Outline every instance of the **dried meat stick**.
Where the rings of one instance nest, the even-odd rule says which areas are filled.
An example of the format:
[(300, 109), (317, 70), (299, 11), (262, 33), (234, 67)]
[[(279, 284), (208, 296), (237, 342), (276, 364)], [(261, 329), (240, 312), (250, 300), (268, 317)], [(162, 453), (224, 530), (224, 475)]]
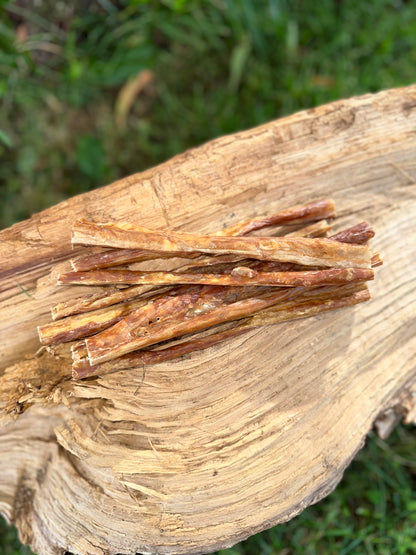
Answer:
[(371, 266), (372, 268), (377, 267), (381, 265), (383, 265), (383, 261), (380, 256), (379, 253), (377, 253), (371, 257)]
[[(75, 314), (87, 312), (128, 300), (154, 288), (143, 286), (134, 286), (123, 290), (116, 290), (106, 294), (99, 293), (85, 297), (59, 303), (51, 309), (53, 321)], [(87, 256), (71, 261), (74, 269), (79, 271), (100, 268), (134, 261), (129, 253), (126, 254), (126, 249), (117, 249)], [(299, 210), (294, 207), (286, 211), (286, 223), (290, 223), (287, 213), (291, 212), (293, 217), (307, 216), (308, 218), (331, 217), (335, 215), (333, 200), (324, 200), (308, 204)], [(313, 237), (324, 235), (330, 226), (326, 220), (321, 220), (287, 235)], [(142, 256), (155, 257), (154, 253), (145, 253), (140, 250)], [(217, 233), (229, 232), (233, 227)], [(115, 258), (111, 259), (114, 254)]]
[(306, 205), (298, 205), (269, 216), (256, 217), (229, 227), (215, 234), (219, 236), (238, 236), (245, 235), (256, 230), (271, 226), (304, 223), (329, 218), (333, 218), (336, 216), (334, 203), (332, 199), (324, 199), (319, 201), (315, 201)]
[[(248, 259), (242, 260), (238, 257), (228, 256), (215, 256), (204, 261), (204, 266), (202, 266), (200, 261), (179, 268), (180, 271), (193, 272), (198, 271), (199, 268), (204, 269), (216, 269), (223, 270), (232, 269), (233, 265), (236, 261), (240, 261), (241, 265), (248, 265), (264, 271), (287, 271), (296, 270), (300, 271), (306, 269), (301, 265), (297, 265), (293, 263), (287, 263), (256, 261)], [(329, 239), (341, 242), (365, 245), (375, 234), (373, 229), (367, 222), (362, 222), (335, 234), (329, 237)], [(307, 237), (318, 237), (325, 234), (330, 227), (326, 221), (320, 221), (291, 233), (287, 234), (286, 237), (292, 236)], [(378, 255), (374, 255), (371, 259), (371, 268), (383, 264)]]
[(307, 266), (342, 267), (349, 267), (368, 268), (370, 264), (370, 253), (367, 246), (343, 243), (322, 238), (284, 237), (232, 237), (201, 235), (177, 232), (162, 232), (158, 231), (146, 232), (136, 229), (129, 224), (97, 224), (83, 220), (78, 220), (73, 226), (72, 242), (126, 248), (136, 247), (151, 251), (191, 253), (200, 252), (216, 255), (225, 253), (263, 260), (273, 260), (285, 262), (293, 262)]
[[(55, 320), (74, 314), (88, 312), (92, 310), (109, 306), (131, 299), (138, 295), (154, 291), (154, 286), (137, 285), (120, 290), (116, 289), (108, 293), (100, 293), (81, 298), (59, 303), (52, 308), (52, 318)], [(374, 236), (374, 232), (369, 224), (364, 222), (351, 227), (330, 237), (330, 239), (361, 244), (366, 243), (370, 238)], [(318, 222), (306, 228), (293, 232), (299, 235), (315, 236), (315, 232), (319, 233), (323, 222)], [(210, 265), (205, 260), (203, 267), (214, 266), (221, 263), (214, 257), (210, 259)], [(182, 270), (187, 271), (193, 271), (199, 267), (201, 262), (187, 266)], [(282, 271), (286, 270), (288, 271), (293, 267), (290, 263), (280, 267)], [(378, 258), (378, 263), (372, 260), (372, 267), (382, 263)]]
[[(145, 299), (141, 297), (128, 303), (121, 303), (109, 308), (94, 310), (84, 314), (75, 315), (38, 327), (38, 332), (41, 343), (48, 345), (72, 341), (97, 333), (109, 327), (140, 307), (140, 315), (148, 314), (150, 319), (163, 317), (169, 313), (166, 308), (170, 304), (163, 304), (162, 300), (176, 299), (173, 303), (176, 309), (180, 299), (187, 312), (191, 306), (204, 306), (211, 308), (218, 303), (227, 302), (233, 302), (238, 299), (245, 298), (251, 294), (252, 289), (244, 288), (198, 287), (188, 288), (172, 288), (166, 296), (155, 299)], [(164, 313), (159, 313), (162, 306)], [(155, 317), (155, 310), (158, 311)]]
[[(222, 323), (240, 319), (297, 295), (304, 288), (288, 288), (274, 293), (260, 295), (256, 297), (252, 297), (227, 304), (211, 307), (209, 302), (205, 308), (203, 303), (195, 310), (193, 306), (185, 318), (173, 316), (167, 324), (165, 319), (161, 322), (148, 325), (137, 324), (137, 318), (141, 318), (139, 309), (106, 330), (85, 340), (91, 365), (116, 358), (132, 351), (170, 339), (205, 329)], [(172, 304), (170, 313), (175, 315), (176, 310)]]
[(274, 324), (280, 322), (312, 316), (327, 311), (355, 305), (355, 304), (369, 300), (370, 296), (367, 287), (350, 292), (343, 296), (311, 300), (291, 306), (276, 307), (257, 313), (253, 316), (244, 320), (235, 327), (210, 334), (203, 337), (192, 338), (170, 346), (155, 350), (139, 350), (107, 362), (91, 366), (88, 359), (88, 353), (84, 342), (77, 344), (73, 349), (73, 356), (74, 360), (72, 370), (73, 377), (77, 379), (104, 374), (115, 371), (145, 365), (150, 365), (171, 360), (192, 352), (205, 349), (229, 339), (235, 337), (260, 326)]
[[(52, 317), (55, 320), (74, 314), (88, 312), (92, 310), (108, 306), (131, 299), (138, 295), (154, 290), (153, 286), (136, 285), (122, 290), (114, 290), (110, 293), (102, 293), (60, 303), (52, 308)], [(360, 244), (366, 243), (370, 238), (374, 236), (374, 232), (369, 224), (362, 222), (330, 237), (330, 239), (348, 243), (353, 242)], [(201, 266), (199, 261), (198, 263), (186, 266), (183, 270), (188, 271), (192, 271)], [(299, 230), (295, 233), (299, 235), (312, 232), (318, 231), (318, 229), (308, 231), (308, 227), (303, 230)], [(211, 264), (204, 262), (205, 266), (219, 264), (218, 259), (210, 258)], [(372, 263), (372, 267), (383, 263), (378, 259), (377, 264), (373, 256)], [(280, 269), (289, 271), (293, 266), (289, 263), (284, 267)], [(309, 227), (320, 226), (322, 222), (318, 222)]]
[[(335, 209), (333, 201), (329, 199), (325, 199), (310, 203), (306, 205), (298, 205), (269, 216), (257, 217), (234, 225), (214, 233), (213, 235), (226, 236), (238, 236), (245, 235), (252, 231), (271, 226), (280, 225), (294, 224), (335, 217)], [(80, 257), (71, 261), (74, 270), (79, 271), (83, 271), (120, 265), (147, 260), (161, 256), (161, 254), (149, 253), (140, 249), (117, 249), (108, 251), (101, 253), (96, 253)], [(165, 253), (165, 257), (178, 256), (178, 253), (173, 254)], [(196, 252), (196, 257), (200, 254)]]
[(376, 235), (372, 227), (366, 222), (362, 222), (335, 234), (330, 236), (329, 239), (336, 241), (345, 243), (358, 244), (364, 244)]
[(105, 308), (123, 302), (131, 300), (140, 295), (143, 299), (165, 292), (167, 288), (161, 288), (155, 289), (154, 286), (138, 285), (121, 289), (113, 288), (108, 292), (102, 292), (62, 302), (51, 308), (52, 320), (58, 320), (68, 316), (85, 313), (102, 308)]
[[(162, 255), (159, 253), (151, 253), (138, 249), (112, 249), (101, 253), (95, 253), (87, 255), (71, 260), (71, 265), (75, 271), (86, 271), (140, 262), (157, 258)], [(327, 231), (332, 228), (326, 220), (321, 220), (299, 230), (286, 234), (286, 236), (313, 237), (324, 236)], [(172, 254), (166, 253), (165, 258), (178, 257), (178, 253)], [(226, 259), (234, 260), (236, 257), (226, 256)], [(218, 232), (213, 235), (227, 234), (223, 232)], [(200, 258), (200, 253), (196, 253), (194, 257)], [(211, 263), (217, 263), (217, 261), (211, 259)], [(195, 265), (202, 264), (199, 260)]]
[[(217, 255), (219, 256), (203, 257), (198, 257), (201, 259), (194, 262), (178, 268), (181, 272), (198, 272), (198, 268), (207, 268), (211, 267), (220, 268), (225, 267), (223, 269), (232, 268), (236, 261), (240, 261), (241, 257), (234, 255)], [(285, 234), (286, 237), (323, 237), (331, 227), (325, 219), (292, 232)], [(289, 270), (290, 263), (281, 263), (283, 272), (286, 268), (286, 264)], [(251, 264), (256, 261), (250, 260)]]
[(227, 273), (190, 273), (157, 271), (159, 272), (112, 269), (83, 272), (71, 272), (58, 275), (58, 284), (94, 285), (117, 284), (177, 285), (182, 284), (189, 284), (235, 286), (244, 286), (251, 285), (256, 286), (303, 287), (343, 284), (348, 282), (374, 279), (374, 270), (365, 268), (341, 268), (306, 271), (260, 271), (252, 267), (244, 266), (235, 266)]
[(188, 340), (159, 350), (142, 350), (133, 352), (113, 360), (96, 365), (91, 366), (88, 359), (85, 343), (78, 344), (73, 350), (74, 361), (72, 367), (72, 375), (74, 379), (79, 379), (95, 375), (105, 374), (112, 371), (135, 367), (145, 365), (151, 365), (177, 358), (197, 350), (202, 350), (231, 338), (247, 332), (248, 330), (244, 328), (232, 328), (226, 330), (195, 339)]
[(94, 334), (114, 324), (134, 310), (145, 305), (147, 301), (142, 299), (137, 299), (131, 302), (122, 303), (109, 307), (91, 311), (86, 314), (78, 314), (50, 323), (37, 327), (40, 342), (45, 345), (48, 345), (72, 341)]
[(176, 311), (185, 308), (187, 311), (189, 304), (195, 304), (200, 298), (200, 287), (194, 287), (189, 289), (186, 295), (164, 297), (153, 302), (148, 302), (144, 299), (137, 299), (133, 301), (116, 305), (110, 308), (100, 309), (84, 314), (74, 315), (46, 325), (38, 327), (39, 338), (43, 344), (53, 344), (72, 341), (103, 330), (109, 327), (122, 319), (132, 312), (140, 309), (140, 315), (144, 324), (157, 317), (163, 307), (169, 307), (173, 298)]

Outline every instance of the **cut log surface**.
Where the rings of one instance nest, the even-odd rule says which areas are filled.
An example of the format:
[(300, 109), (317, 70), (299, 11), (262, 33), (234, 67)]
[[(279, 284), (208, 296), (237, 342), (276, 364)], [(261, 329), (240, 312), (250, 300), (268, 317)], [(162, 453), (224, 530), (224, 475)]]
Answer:
[[(413, 423), (416, 418), (416, 85), (340, 101), (274, 121), (257, 128), (216, 139), (149, 170), (63, 202), (1, 232), (0, 251), (0, 411), (0, 513), (17, 526), (21, 539), (40, 555), (69, 553), (96, 555), (121, 553), (200, 554), (229, 546), (261, 530), (288, 520), (332, 491), (375, 423), (385, 436), (398, 415)], [(321, 198), (333, 198), (338, 212), (334, 232), (364, 220), (377, 232), (371, 244), (384, 260), (370, 285), (371, 301), (306, 319), (263, 327), (180, 359), (151, 366), (136, 367), (79, 381), (72, 380), (69, 347), (40, 348), (36, 327), (50, 322), (50, 307), (74, 297), (96, 293), (100, 287), (56, 286), (57, 275), (71, 271), (70, 258), (87, 251), (71, 244), (71, 225), (80, 217), (98, 223), (116, 221), (152, 228), (208, 234), (241, 221)]]

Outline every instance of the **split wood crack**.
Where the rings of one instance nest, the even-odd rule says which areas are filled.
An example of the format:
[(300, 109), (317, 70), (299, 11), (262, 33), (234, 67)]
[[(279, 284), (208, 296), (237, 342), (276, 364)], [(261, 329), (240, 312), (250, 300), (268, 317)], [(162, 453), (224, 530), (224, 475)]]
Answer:
[[(127, 368), (167, 361), (195, 351), (207, 348), (257, 327), (315, 315), (325, 311), (351, 306), (371, 298), (366, 282), (374, 278), (374, 267), (382, 264), (379, 255), (371, 253), (368, 243), (375, 233), (370, 225), (364, 222), (327, 237), (332, 225), (327, 221), (336, 218), (333, 200), (326, 199), (293, 207), (268, 216), (253, 218), (209, 235), (199, 235), (168, 230), (152, 230), (127, 223), (96, 223), (80, 220), (73, 223), (72, 243), (107, 248), (101, 252), (90, 252), (71, 261), (74, 270), (58, 276), (58, 283), (64, 285), (106, 285), (107, 292), (68, 301), (52, 307), (53, 322), (38, 328), (40, 340), (46, 345), (72, 341), (72, 376), (77, 379)], [(129, 265), (158, 258), (165, 260), (183, 258), (193, 260), (175, 270), (149, 271), (131, 269)], [(277, 227), (282, 236), (255, 236), (247, 234), (269, 227)]]

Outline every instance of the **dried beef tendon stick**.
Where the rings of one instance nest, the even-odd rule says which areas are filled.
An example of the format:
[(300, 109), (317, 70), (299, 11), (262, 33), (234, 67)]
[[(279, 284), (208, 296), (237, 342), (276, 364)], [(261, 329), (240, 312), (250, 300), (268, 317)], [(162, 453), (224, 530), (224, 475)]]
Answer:
[(335, 218), (336, 214), (333, 199), (322, 199), (324, 200), (315, 201), (306, 205), (298, 205), (269, 216), (254, 217), (244, 222), (241, 222), (217, 232), (215, 235), (222, 236), (240, 236), (245, 235), (253, 231), (272, 226), (304, 223), (329, 218)]
[[(300, 205), (292, 207), (269, 216), (257, 217), (247, 220), (213, 233), (213, 235), (228, 236), (238, 236), (245, 235), (252, 231), (271, 226), (304, 223), (316, 220), (322, 220), (326, 218), (335, 218), (335, 212), (334, 203), (330, 198), (310, 203), (306, 205)], [(152, 259), (158, 256), (154, 253), (152, 254), (140, 249), (117, 249), (115, 250), (109, 250), (103, 253), (96, 253), (80, 257), (71, 261), (74, 270), (79, 271), (83, 271), (120, 265)], [(166, 257), (173, 256), (178, 256), (177, 252), (175, 255), (166, 254)], [(199, 256), (198, 252), (195, 256)]]
[[(280, 271), (305, 270), (305, 267), (291, 263), (287, 263), (257, 261), (252, 259), (242, 259), (239, 257), (223, 255), (204, 259), (203, 262), (198, 261), (179, 268), (178, 270), (182, 272), (198, 272), (198, 269), (205, 272), (214, 269), (219, 271), (232, 269), (236, 261), (240, 261), (240, 265), (247, 265), (263, 271)], [(370, 238), (374, 236), (374, 232), (369, 224), (363, 222), (334, 235), (330, 236), (329, 239), (348, 243), (365, 244)], [(287, 234), (286, 237), (318, 237), (323, 236), (331, 227), (324, 219), (311, 225)]]
[(67, 317), (38, 327), (38, 334), (41, 344), (48, 345), (73, 341), (93, 334), (103, 330), (117, 322), (134, 310), (144, 306), (147, 301), (141, 298), (130, 302), (121, 303), (108, 308), (94, 310), (84, 314), (79, 314)]
[(328, 311), (351, 306), (369, 300), (370, 296), (368, 289), (364, 284), (358, 284), (353, 287), (335, 288), (319, 293), (315, 289), (315, 296), (311, 295), (308, 297), (304, 295), (294, 299), (292, 303), (282, 303), (260, 312), (235, 324), (232, 328), (216, 331), (208, 335), (188, 339), (175, 344), (156, 349), (142, 349), (104, 363), (91, 366), (88, 357), (88, 353), (84, 342), (80, 343), (73, 347), (73, 361), (72, 373), (74, 379), (78, 379), (105, 374), (119, 370), (145, 365), (151, 365), (176, 359), (184, 355), (211, 347), (258, 327), (312, 316)]
[(65, 317), (78, 314), (87, 313), (91, 311), (107, 307), (123, 302), (131, 300), (140, 295), (143, 299), (156, 294), (166, 292), (168, 288), (161, 288), (155, 289), (154, 286), (138, 285), (121, 289), (108, 287), (108, 292), (102, 292), (66, 301), (59, 303), (51, 308), (52, 319), (56, 321)]
[[(109, 293), (99, 293), (92, 295), (59, 303), (51, 309), (53, 321), (64, 317), (79, 313), (83, 313), (100, 308), (111, 306), (117, 303), (132, 299), (136, 296), (146, 294), (157, 294), (167, 290), (161, 289), (155, 291), (153, 286), (138, 285), (126, 288), (121, 290), (114, 288)], [(330, 237), (330, 239), (344, 242), (361, 244), (365, 243), (374, 236), (374, 232), (370, 225), (364, 222), (347, 229)], [(288, 235), (309, 236), (315, 236), (326, 230), (327, 226), (322, 222), (318, 222)], [(210, 266), (218, 268), (220, 264), (225, 264), (220, 261), (220, 257), (212, 257), (208, 260), (204, 260), (202, 268), (200, 262), (194, 263), (179, 269), (188, 272), (195, 271), (199, 268), (205, 269)], [(289, 271), (295, 267), (289, 263), (285, 263), (280, 267), (280, 271)], [(382, 263), (377, 254), (372, 259), (372, 268)], [(236, 258), (227, 256), (226, 259), (231, 259), (234, 263)], [(279, 271), (276, 267), (274, 271)], [(247, 264), (246, 260), (243, 264)]]
[(325, 237), (328, 231), (332, 230), (332, 225), (325, 219), (319, 221), (303, 227), (294, 231), (288, 232), (283, 234), (283, 236), (288, 237)]
[(362, 222), (335, 234), (329, 237), (330, 239), (336, 241), (345, 243), (358, 244), (364, 244), (376, 235), (372, 227), (366, 222)]
[(79, 379), (91, 376), (104, 374), (118, 370), (126, 369), (144, 365), (151, 365), (175, 359), (192, 352), (205, 349), (236, 336), (246, 333), (248, 330), (244, 328), (232, 328), (220, 332), (216, 332), (199, 338), (192, 339), (159, 349), (136, 351), (110, 361), (97, 365), (91, 366), (88, 359), (87, 350), (84, 343), (77, 344), (72, 350), (74, 361), (72, 367), (72, 375), (74, 379)]
[(118, 357), (135, 350), (177, 337), (212, 327), (225, 322), (241, 319), (297, 295), (304, 288), (288, 288), (284, 290), (279, 290), (274, 293), (265, 293), (227, 304), (221, 304), (212, 308), (210, 303), (202, 303), (200, 309), (193, 306), (185, 316), (177, 317), (175, 308), (170, 306), (172, 316), (167, 322), (165, 317), (162, 322), (156, 322), (146, 326), (137, 325), (135, 312), (140, 314), (140, 308), (113, 326), (85, 340), (89, 359), (91, 364), (101, 363)]
[[(204, 270), (210, 267), (213, 268), (221, 268), (222, 264), (226, 268), (232, 268), (232, 266), (237, 261), (242, 260), (241, 257), (233, 255), (216, 255), (218, 256), (204, 257), (199, 257), (200, 259), (184, 266), (179, 267), (176, 271), (187, 272), (198, 272), (198, 269)], [(329, 229), (330, 230), (332, 226), (325, 220), (321, 220), (310, 225), (283, 235), (289, 237), (324, 237)], [(251, 263), (255, 262), (251, 259)], [(246, 259), (243, 263), (246, 264)], [(286, 263), (280, 263), (283, 265)]]
[[(353, 305), (370, 300), (371, 296), (368, 288), (365, 283), (355, 283), (343, 287), (317, 288), (312, 290), (308, 290), (293, 299), (286, 302), (280, 303), (255, 314), (243, 322), (242, 327), (256, 327), (278, 323), (284, 321), (312, 316), (318, 313)], [(293, 311), (291, 319), (286, 317), (286, 313), (289, 313)]]
[[(139, 286), (132, 286), (121, 291), (117, 289), (110, 292), (100, 293), (60, 303), (51, 308), (53, 321), (75, 314), (82, 313), (108, 306), (131, 299), (138, 295), (153, 289), (153, 287)], [(280, 212), (281, 223), (294, 223), (294, 220), (305, 222), (315, 219), (335, 217), (334, 203), (331, 199), (319, 200), (303, 206), (293, 207)], [(99, 268), (136, 261), (130, 252), (126, 252), (126, 249), (116, 249), (84, 256), (71, 261), (74, 269), (79, 271)], [(325, 234), (331, 227), (326, 220), (321, 220), (287, 235), (296, 236), (317, 237)], [(237, 226), (232, 226), (216, 233), (230, 236)], [(250, 225), (246, 223), (238, 224), (240, 233), (246, 232)], [(135, 251), (138, 256), (154, 257), (154, 254), (142, 251)], [(218, 260), (210, 259), (206, 261), (217, 265)], [(271, 218), (275, 223), (278, 219), (278, 215)], [(183, 270), (188, 271), (189, 267)]]
[[(101, 253), (95, 253), (82, 256), (76, 259), (71, 259), (71, 265), (75, 271), (87, 271), (93, 269), (105, 268), (129, 264), (151, 260), (158, 258), (177, 258), (182, 255), (179, 253), (169, 253), (151, 252), (140, 249), (133, 249), (117, 248), (115, 249), (109, 249), (105, 252)], [(196, 252), (195, 257), (200, 256)]]
[[(162, 301), (175, 298), (174, 304), (177, 308), (178, 299), (183, 299), (187, 310), (189, 306), (204, 303), (210, 303), (210, 307), (221, 302), (232, 302), (237, 299), (244, 298), (250, 294), (249, 288), (214, 288), (188, 287), (186, 288), (171, 288), (167, 295), (155, 299), (151, 297), (147, 298), (140, 297), (130, 302), (117, 304), (107, 308), (94, 310), (83, 314), (78, 314), (38, 327), (38, 332), (41, 343), (49, 345), (77, 340), (101, 331), (116, 323), (135, 310), (142, 309), (139, 314), (149, 313), (151, 318), (155, 318), (155, 311), (164, 306), (164, 313), (168, 311)], [(158, 311), (156, 317), (162, 318)]]
[(342, 284), (350, 282), (375, 279), (373, 269), (365, 268), (335, 268), (321, 270), (303, 271), (260, 271), (255, 268), (241, 265), (235, 266), (227, 273), (191, 273), (158, 271), (156, 272), (113, 269), (84, 272), (71, 272), (58, 275), (58, 284), (63, 285), (67, 284), (88, 285), (121, 284), (175, 285), (186, 284), (203, 285), (240, 286), (255, 286), (304, 287)]
[(371, 257), (371, 266), (372, 268), (377, 267), (383, 265), (383, 261), (381, 258), (379, 253), (377, 253)]
[(204, 235), (200, 236), (188, 233), (155, 231), (149, 232), (142, 231), (129, 224), (97, 224), (83, 220), (78, 220), (73, 226), (72, 241), (75, 245), (79, 243), (106, 246), (115, 246), (123, 248), (131, 248), (135, 247), (150, 251), (191, 253), (200, 252), (214, 255), (219, 254), (234, 254), (244, 257), (265, 260), (273, 260), (285, 262), (293, 262), (307, 266), (342, 267), (351, 267), (366, 268), (370, 267), (370, 254), (368, 246), (343, 243), (322, 238), (284, 237), (229, 237)]
[[(178, 318), (183, 318), (189, 310), (189, 306), (194, 306), (201, 300), (201, 288), (197, 286), (188, 289), (186, 293), (159, 298), (146, 304), (146, 301), (137, 300), (131, 303), (127, 303), (126, 307), (116, 307), (116, 310), (107, 317), (105, 310), (95, 311), (99, 313), (99, 319), (94, 313), (91, 318), (89, 314), (71, 317), (69, 323), (63, 320), (44, 326), (39, 329), (39, 333), (42, 343), (47, 344), (56, 343), (78, 339), (92, 333), (92, 328), (95, 327), (95, 331), (99, 331), (98, 327), (103, 326), (106, 328), (113, 324), (109, 321), (112, 316), (117, 323), (122, 318), (134, 314), (137, 326), (147, 327), (156, 321), (164, 321), (165, 318), (173, 313)], [(124, 314), (119, 313), (124, 309)]]
[[(97, 318), (95, 313), (75, 316), (42, 327), (39, 331), (43, 343), (54, 343), (74, 340), (91, 334), (92, 327), (96, 326), (94, 331), (100, 331), (97, 325), (107, 328), (111, 325), (110, 317), (116, 318), (115, 323), (123, 317), (128, 319), (130, 326), (143, 327), (149, 326), (156, 322), (160, 325), (166, 325), (174, 319), (183, 320), (190, 315), (201, 314), (225, 303), (230, 303), (247, 298), (255, 292), (262, 294), (268, 289), (264, 288), (241, 287), (193, 286), (185, 288), (176, 288), (168, 295), (154, 299), (145, 304), (146, 300), (140, 305), (141, 299), (127, 304), (126, 308), (116, 305), (115, 317), (111, 311), (106, 320), (106, 310), (94, 311), (99, 312), (100, 320), (96, 323)], [(124, 315), (120, 315), (121, 310), (125, 311)], [(134, 309), (135, 302), (138, 308)]]

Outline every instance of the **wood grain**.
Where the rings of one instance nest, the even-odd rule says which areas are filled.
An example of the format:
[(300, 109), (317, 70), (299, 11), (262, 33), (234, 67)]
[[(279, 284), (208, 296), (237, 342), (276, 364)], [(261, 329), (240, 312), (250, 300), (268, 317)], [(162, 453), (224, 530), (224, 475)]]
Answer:
[[(39, 554), (163, 553), (186, 554), (206, 552), (226, 547), (261, 530), (288, 519), (328, 494), (336, 485), (376, 420), (395, 411), (411, 422), (416, 420), (416, 275), (416, 85), (336, 102), (210, 142), (152, 169), (59, 204), (0, 233), (0, 317), (1, 358), (0, 409), (17, 419), (3, 422), (0, 431), (0, 512), (17, 525), (22, 538)], [(72, 220), (82, 217), (98, 222), (118, 220), (138, 225), (207, 234), (245, 219), (328, 196), (335, 200), (339, 229), (366, 220), (377, 231), (371, 245), (385, 259), (370, 286), (373, 300), (355, 307), (257, 330), (184, 358), (156, 366), (134, 368), (80, 382), (70, 380), (70, 358), (66, 347), (34, 354), (39, 346), (35, 327), (50, 321), (49, 307), (82, 292), (79, 288), (54, 286), (57, 274), (70, 270), (69, 259), (76, 254), (69, 243)]]

